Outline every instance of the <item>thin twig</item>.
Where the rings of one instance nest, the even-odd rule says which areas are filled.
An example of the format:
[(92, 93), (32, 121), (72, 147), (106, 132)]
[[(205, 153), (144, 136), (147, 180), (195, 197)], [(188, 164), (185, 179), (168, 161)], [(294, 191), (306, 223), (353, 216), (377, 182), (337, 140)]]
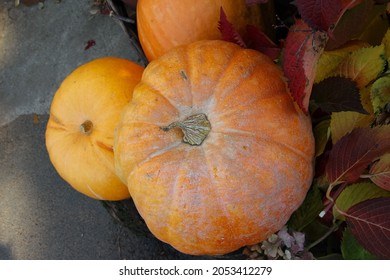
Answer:
[(335, 231), (337, 230), (342, 222), (343, 221), (339, 221), (339, 222), (335, 224), (321, 237), (315, 241), (310, 244), (307, 248), (307, 250), (309, 250), (314, 247), (320, 243), (324, 240)]
[[(130, 19), (119, 14), (118, 7), (115, 5), (118, 4), (119, 6), (119, 3), (123, 5), (123, 3), (111, 0), (106, 0), (106, 2), (110, 5), (111, 9), (116, 16), (112, 16), (115, 20), (122, 28), (124, 31), (128, 36), (129, 37), (131, 46), (134, 48), (138, 55), (140, 60), (139, 64), (144, 67), (148, 64), (148, 60), (145, 55), (143, 51), (137, 36), (130, 26), (129, 27), (130, 22), (121, 20), (121, 19), (115, 17), (118, 16), (122, 18)], [(131, 25), (135, 25), (137, 23), (133, 22), (135, 23), (131, 23)]]
[(119, 20), (133, 24), (136, 22), (133, 19), (121, 16), (117, 14), (113, 11), (110, 11), (109, 16)]

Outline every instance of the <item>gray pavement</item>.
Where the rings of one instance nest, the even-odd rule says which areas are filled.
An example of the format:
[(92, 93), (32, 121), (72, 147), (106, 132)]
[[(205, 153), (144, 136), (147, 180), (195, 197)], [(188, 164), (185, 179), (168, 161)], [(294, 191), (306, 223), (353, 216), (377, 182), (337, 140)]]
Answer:
[[(49, 160), (44, 142), (44, 136), (51, 100), (61, 81), (76, 67), (97, 57), (114, 56), (125, 58), (138, 62), (136, 52), (131, 48), (127, 37), (117, 23), (108, 16), (90, 14), (91, 0), (71, 1), (45, 0), (43, 9), (36, 5), (31, 7), (21, 6), (15, 7), (15, 1), (0, 0), (0, 259), (190, 259), (194, 257), (180, 254), (155, 239), (138, 235), (115, 221), (100, 202), (86, 197), (73, 190), (68, 184), (59, 177)], [(88, 40), (95, 40), (96, 45), (87, 50), (84, 49)]]

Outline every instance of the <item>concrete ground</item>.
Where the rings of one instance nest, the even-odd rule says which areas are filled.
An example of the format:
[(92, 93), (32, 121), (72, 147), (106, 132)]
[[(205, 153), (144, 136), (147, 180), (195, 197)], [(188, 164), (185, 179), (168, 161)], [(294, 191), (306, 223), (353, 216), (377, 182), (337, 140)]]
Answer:
[[(115, 222), (100, 202), (86, 197), (73, 190), (68, 184), (59, 177), (49, 160), (44, 141), (44, 136), (51, 100), (61, 81), (76, 67), (97, 57), (115, 56), (139, 62), (136, 52), (131, 48), (127, 37), (120, 27), (112, 18), (99, 14), (93, 16), (90, 12), (92, 0), (72, 1), (45, 0), (43, 7), (38, 5), (29, 7), (22, 5), (15, 7), (15, 1), (0, 0), (0, 259), (188, 259), (193, 257), (180, 254), (155, 239), (141, 236)], [(87, 40), (94, 40), (97, 44), (86, 50)]]

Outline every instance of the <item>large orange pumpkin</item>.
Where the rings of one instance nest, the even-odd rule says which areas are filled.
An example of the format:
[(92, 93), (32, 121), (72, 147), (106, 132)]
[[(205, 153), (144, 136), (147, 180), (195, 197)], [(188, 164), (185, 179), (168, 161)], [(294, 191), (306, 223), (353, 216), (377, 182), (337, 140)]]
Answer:
[(50, 159), (60, 176), (64, 179), (74, 188), (80, 192), (92, 198), (106, 200), (121, 200), (129, 197), (128, 189), (115, 174), (113, 148), (114, 129), (120, 119), (120, 115), (125, 105), (130, 101), (134, 87), (141, 79), (143, 68), (128, 60), (111, 57), (97, 59), (80, 66), (69, 75), (62, 83), (54, 97), (51, 106), (49, 119), (46, 132), (46, 144)]
[(156, 1), (154, 0), (139, 0), (137, 4), (137, 24), (139, 39), (144, 52), (149, 61), (153, 60), (174, 47), (194, 42), (199, 40), (212, 39), (221, 39), (218, 23), (220, 16), (220, 8), (223, 8), (229, 21), (233, 23), (237, 30), (242, 34), (247, 24), (250, 23), (259, 26), (261, 25), (261, 15), (259, 5), (246, 7), (245, 0), (173, 0)]
[(171, 51), (152, 62), (146, 68), (141, 81), (135, 88), (132, 101), (125, 109), (115, 135), (115, 160), (118, 173), (127, 183), (132, 197), (139, 212), (154, 235), (184, 253), (197, 255), (204, 254), (216, 255), (231, 252), (245, 245), (258, 243), (283, 226), (302, 202), (311, 184), (313, 172), (314, 141), (309, 118), (296, 107), (291, 98), (281, 71), (267, 56), (255, 51), (241, 48), (234, 44), (221, 41), (200, 41)]

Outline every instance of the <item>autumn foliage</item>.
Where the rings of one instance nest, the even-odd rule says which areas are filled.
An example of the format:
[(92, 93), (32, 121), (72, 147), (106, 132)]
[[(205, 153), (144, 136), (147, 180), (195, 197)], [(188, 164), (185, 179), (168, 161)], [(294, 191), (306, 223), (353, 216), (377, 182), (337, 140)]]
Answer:
[[(243, 48), (250, 48), (269, 56), (282, 71), (287, 81), (291, 98), (305, 115), (310, 117), (315, 139), (315, 176), (305, 200), (291, 216), (285, 226), (262, 242), (245, 248), (245, 252), (250, 258), (287, 259), (325, 259), (330, 257), (344, 259), (390, 259), (390, 60), (390, 6), (389, 1), (375, 0), (294, 0), (287, 4), (291, 13), (283, 13), (283, 17), (276, 12), (272, 23), (259, 26), (248, 24), (245, 28), (236, 26), (222, 7), (219, 12), (218, 29), (222, 40), (232, 42)], [(246, 0), (247, 5), (262, 5), (273, 1), (261, 0)], [(282, 31), (278, 37), (262, 31), (271, 29)]]
[[(287, 36), (278, 41), (273, 41), (258, 28), (248, 25), (245, 34), (239, 34), (221, 9), (219, 26), (223, 39), (237, 44), (245, 48), (252, 48), (267, 54), (282, 68), (287, 79), (292, 97), (302, 111), (311, 116), (316, 140), (316, 160), (317, 172), (310, 190), (305, 201), (293, 215), (288, 223), (290, 233), (303, 232), (306, 236), (306, 246), (314, 255), (309, 255), (305, 249), (290, 257), (295, 258), (326, 257), (330, 252), (323, 252), (321, 248), (336, 238), (340, 244), (340, 251), (335, 252), (345, 259), (374, 258), (390, 259), (390, 235), (390, 128), (389, 124), (390, 90), (389, 66), (390, 58), (390, 36), (388, 15), (389, 8), (385, 1), (351, 0), (295, 0), (296, 13), (291, 24), (287, 26), (281, 21), (279, 28), (288, 28)], [(291, 253), (291, 248), (285, 246), (284, 239), (276, 235), (260, 245), (256, 250), (270, 258), (286, 257), (286, 254), (270, 254), (275, 246)], [(251, 4), (260, 4), (265, 1), (247, 1)], [(317, 232), (312, 231), (317, 226)]]

